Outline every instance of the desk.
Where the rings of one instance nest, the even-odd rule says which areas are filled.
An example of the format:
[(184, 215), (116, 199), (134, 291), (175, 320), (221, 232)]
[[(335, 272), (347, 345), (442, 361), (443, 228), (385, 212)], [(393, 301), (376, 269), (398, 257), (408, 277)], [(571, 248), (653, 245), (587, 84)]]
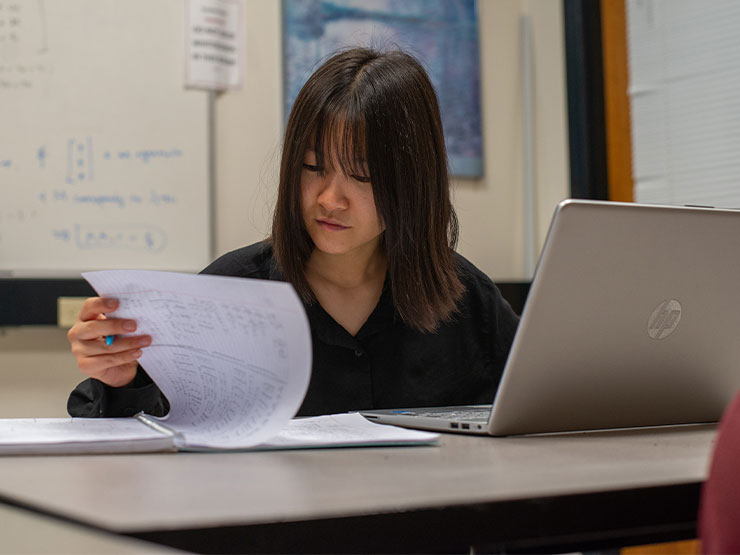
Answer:
[(0, 554), (16, 555), (22, 553), (59, 555), (64, 554), (84, 555), (115, 554), (172, 554), (181, 552), (144, 542), (89, 530), (78, 525), (63, 522), (15, 508), (0, 506)]
[(192, 550), (207, 552), (404, 552), (465, 551), (469, 545), (508, 550), (569, 549), (586, 546), (633, 544), (695, 537), (695, 521), (700, 486), (705, 477), (715, 429), (712, 425), (534, 437), (496, 438), (443, 434), (440, 446), (239, 453), (0, 458), (0, 499), (98, 528)]

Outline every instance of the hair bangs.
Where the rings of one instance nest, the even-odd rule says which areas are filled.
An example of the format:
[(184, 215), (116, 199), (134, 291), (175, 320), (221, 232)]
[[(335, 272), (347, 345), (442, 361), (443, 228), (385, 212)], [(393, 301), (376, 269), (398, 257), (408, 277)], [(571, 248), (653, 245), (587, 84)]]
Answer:
[(364, 115), (351, 98), (345, 98), (343, 102), (325, 106), (319, 115), (313, 139), (313, 147), (316, 157), (317, 165), (325, 171), (330, 170), (339, 172), (347, 176), (370, 177), (367, 156), (366, 125)]

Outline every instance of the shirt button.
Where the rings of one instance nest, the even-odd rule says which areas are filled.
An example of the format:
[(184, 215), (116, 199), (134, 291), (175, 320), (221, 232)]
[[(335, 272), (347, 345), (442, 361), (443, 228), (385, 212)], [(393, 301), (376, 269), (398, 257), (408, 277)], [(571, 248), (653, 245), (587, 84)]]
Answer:
[(363, 356), (364, 353), (360, 350), (358, 349), (359, 350), (355, 350), (354, 353), (356, 357), (360, 357)]

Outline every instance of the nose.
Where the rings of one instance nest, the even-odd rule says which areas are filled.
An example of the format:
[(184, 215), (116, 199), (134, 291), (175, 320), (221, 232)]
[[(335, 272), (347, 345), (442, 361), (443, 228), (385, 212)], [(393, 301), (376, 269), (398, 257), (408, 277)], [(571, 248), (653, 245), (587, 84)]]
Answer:
[(330, 213), (336, 210), (344, 210), (348, 208), (348, 200), (345, 193), (344, 186), (346, 179), (340, 172), (332, 171), (327, 171), (323, 177), (322, 186), (317, 199), (319, 205)]

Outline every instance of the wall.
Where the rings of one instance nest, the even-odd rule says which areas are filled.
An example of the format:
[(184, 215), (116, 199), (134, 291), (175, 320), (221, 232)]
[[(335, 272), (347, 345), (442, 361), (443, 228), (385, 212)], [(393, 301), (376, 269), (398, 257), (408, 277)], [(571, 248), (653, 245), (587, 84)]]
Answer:
[(500, 281), (529, 279), (524, 270), (524, 235), (522, 185), (522, 115), (519, 29), (521, 16), (526, 13), (531, 19), (533, 43), (534, 91), (536, 224), (537, 252), (541, 249), (555, 205), (569, 194), (569, 177), (562, 8), (560, 0), (498, 1), (480, 3), (481, 60), (483, 73), (485, 178), (474, 181), (457, 181), (455, 192), (455, 202), (460, 220), (461, 236), (459, 251), (494, 279)]
[[(459, 250), (493, 278), (500, 280), (525, 280), (523, 259), (522, 152), (519, 18), (523, 13), (531, 16), (533, 29), (535, 98), (537, 221), (538, 251), (544, 239), (555, 204), (569, 194), (569, 178), (562, 9), (560, 0), (479, 0), (484, 127), (484, 155), (485, 177), (478, 180), (458, 180), (454, 185), (454, 196), (461, 227)], [(277, 179), (282, 129), (280, 11), (279, 1), (247, 2), (247, 76), (245, 90), (222, 95), (217, 102), (217, 195), (216, 250), (220, 254), (258, 240), (268, 235)]]
[[(520, 48), (519, 28), (521, 14), (528, 14), (532, 21), (535, 94), (535, 177), (538, 250), (543, 243), (555, 203), (568, 196), (567, 129), (561, 0), (479, 0), (484, 127), (485, 177), (478, 180), (459, 180), (454, 183), (454, 197), (461, 228), (459, 250), (495, 280), (525, 280), (523, 252), (522, 160)], [(246, 1), (247, 51), (245, 89), (220, 95), (216, 102), (216, 255), (263, 238), (269, 232), (271, 208), (275, 195), (282, 123), (280, 3), (272, 0)], [(81, 378), (67, 349), (65, 331), (52, 328), (0, 330), (0, 416), (64, 416), (67, 393)]]

